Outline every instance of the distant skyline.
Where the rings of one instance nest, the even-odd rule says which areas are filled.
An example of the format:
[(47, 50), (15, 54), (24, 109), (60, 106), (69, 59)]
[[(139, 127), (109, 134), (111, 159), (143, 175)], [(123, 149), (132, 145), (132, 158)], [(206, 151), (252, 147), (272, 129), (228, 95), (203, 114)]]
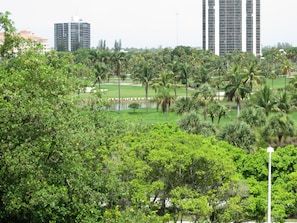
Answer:
[[(121, 40), (123, 48), (145, 48), (174, 47), (178, 45), (184, 45), (194, 47), (202, 47), (202, 0), (196, 0), (87, 0), (82, 1), (74, 0), (53, 0), (49, 1), (31, 0), (11, 0), (1, 2), (1, 12), (8, 11), (11, 13), (11, 17), (18, 31), (25, 29), (32, 31), (35, 35), (47, 38), (51, 47), (54, 45), (54, 23), (69, 22), (72, 16), (78, 16), (86, 22), (91, 23), (91, 47), (97, 47), (99, 40), (106, 40), (107, 46), (112, 48), (115, 40)], [(295, 22), (297, 18), (297, 14), (295, 11), (297, 7), (297, 0), (261, 0), (261, 46), (274, 46), (278, 43), (288, 43), (297, 47), (297, 31)]]

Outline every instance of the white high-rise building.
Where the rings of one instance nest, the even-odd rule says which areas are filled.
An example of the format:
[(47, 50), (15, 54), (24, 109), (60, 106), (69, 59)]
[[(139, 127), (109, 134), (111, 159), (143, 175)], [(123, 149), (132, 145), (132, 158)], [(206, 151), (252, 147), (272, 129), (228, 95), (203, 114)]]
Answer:
[(260, 31), (260, 0), (203, 0), (203, 49), (212, 51), (218, 55), (222, 55), (234, 51), (251, 52), (256, 55), (261, 54)]
[(86, 49), (90, 49), (90, 23), (85, 22), (77, 16), (73, 16), (75, 17), (72, 17), (71, 21), (67, 23), (55, 23), (54, 26), (54, 46), (55, 50), (60, 51), (75, 51), (78, 49), (82, 48)]

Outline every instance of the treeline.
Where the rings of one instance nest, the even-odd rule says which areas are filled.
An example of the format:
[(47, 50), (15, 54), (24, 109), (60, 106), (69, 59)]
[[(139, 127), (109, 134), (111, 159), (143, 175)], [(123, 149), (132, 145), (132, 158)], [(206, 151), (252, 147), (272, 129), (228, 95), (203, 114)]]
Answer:
[[(82, 62), (77, 54), (52, 52), (40, 55), (38, 46), (17, 38), (7, 13), (1, 13), (0, 27), (6, 31), (5, 42), (0, 48), (1, 55), (0, 72), (0, 141), (0, 221), (10, 223), (69, 222), (168, 222), (187, 217), (197, 221), (214, 222), (242, 222), (250, 220), (261, 221), (265, 219), (267, 208), (267, 167), (268, 155), (265, 148), (250, 151), (241, 149), (214, 138), (186, 132), (174, 123), (162, 123), (149, 126), (143, 126), (130, 120), (114, 119), (107, 113), (82, 105), (75, 95), (92, 80), (99, 83), (98, 74), (101, 66), (121, 77), (124, 68), (122, 51), (110, 52), (116, 62), (113, 66), (103, 60), (94, 67), (90, 60)], [(296, 216), (297, 155), (295, 146), (291, 145), (277, 149), (272, 158), (272, 213), (274, 222), (283, 222), (286, 217)], [(161, 64), (152, 68), (170, 67), (164, 63), (168, 58), (167, 49), (156, 58)], [(179, 84), (186, 88), (195, 77), (179, 80)], [(193, 69), (193, 66), (181, 65), (179, 72)], [(156, 88), (166, 90), (167, 86), (159, 84)], [(99, 94), (94, 103), (101, 103)], [(184, 50), (197, 51), (189, 48), (178, 47)], [(210, 58), (204, 59), (206, 64), (210, 62)], [(87, 59), (88, 55), (80, 58)], [(212, 54), (205, 51), (205, 55)]]
[[(102, 83), (109, 82), (110, 78), (116, 79), (118, 87), (118, 104), (120, 109), (121, 97), (121, 83), (129, 78), (129, 82), (142, 84), (144, 91), (143, 95), (148, 102), (149, 91), (155, 91), (156, 95), (154, 99), (158, 108), (164, 112), (173, 111), (183, 116), (179, 124), (182, 129), (190, 133), (199, 134), (206, 136), (215, 136), (219, 139), (246, 150), (251, 153), (259, 147), (276, 146), (297, 145), (296, 139), (295, 122), (292, 116), (297, 107), (297, 78), (295, 73), (297, 54), (297, 48), (279, 44), (279, 48), (264, 48), (262, 57), (249, 53), (235, 52), (221, 56), (216, 55), (209, 51), (198, 50), (190, 47), (180, 46), (173, 49), (168, 48), (155, 50), (137, 50), (127, 51), (121, 50), (121, 42), (116, 40), (114, 49), (99, 48), (90, 50), (79, 50), (73, 53), (77, 63), (86, 65), (93, 69), (93, 75), (88, 84), (100, 89)], [(219, 127), (221, 119), (229, 116), (230, 110), (234, 106), (238, 114), (235, 122), (229, 124), (223, 128)], [(177, 90), (184, 90), (184, 97), (178, 97)], [(276, 79), (284, 81), (280, 87)]]

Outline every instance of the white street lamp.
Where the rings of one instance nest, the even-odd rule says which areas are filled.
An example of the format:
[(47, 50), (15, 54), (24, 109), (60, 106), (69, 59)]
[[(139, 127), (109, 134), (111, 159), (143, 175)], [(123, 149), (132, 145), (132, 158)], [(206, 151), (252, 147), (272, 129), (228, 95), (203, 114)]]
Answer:
[(271, 160), (272, 154), (274, 151), (274, 150), (270, 145), (267, 149), (267, 151), (269, 154), (269, 165), (268, 170), (269, 168), (268, 179), (268, 215), (267, 213), (268, 217), (267, 223), (271, 223)]

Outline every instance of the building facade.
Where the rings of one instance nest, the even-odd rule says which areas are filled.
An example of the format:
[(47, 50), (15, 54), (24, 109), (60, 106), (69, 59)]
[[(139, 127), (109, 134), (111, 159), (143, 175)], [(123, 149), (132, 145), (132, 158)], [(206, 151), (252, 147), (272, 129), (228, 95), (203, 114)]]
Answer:
[[(28, 30), (21, 30), (21, 31), (15, 34), (16, 35), (25, 39), (25, 40), (29, 40), (32, 41), (31, 44), (36, 43), (41, 45), (42, 47), (43, 48), (39, 51), (42, 53), (45, 53), (51, 51), (49, 43), (47, 39), (36, 35), (32, 32)], [(4, 32), (0, 32), (0, 44), (3, 44), (5, 39), (5, 37)], [(22, 48), (25, 49), (29, 47), (28, 45), (23, 45)]]
[(90, 23), (84, 22), (79, 18), (77, 17), (72, 17), (71, 21), (67, 23), (55, 23), (54, 26), (54, 49), (58, 51), (75, 51), (81, 48), (88, 49), (90, 49), (90, 44), (91, 40), (90, 35)]
[(256, 55), (261, 55), (260, 20), (260, 0), (203, 0), (203, 5), (202, 10), (203, 20), (202, 28), (203, 26), (203, 49), (212, 51), (218, 55), (223, 55), (227, 53), (235, 51), (250, 52)]

